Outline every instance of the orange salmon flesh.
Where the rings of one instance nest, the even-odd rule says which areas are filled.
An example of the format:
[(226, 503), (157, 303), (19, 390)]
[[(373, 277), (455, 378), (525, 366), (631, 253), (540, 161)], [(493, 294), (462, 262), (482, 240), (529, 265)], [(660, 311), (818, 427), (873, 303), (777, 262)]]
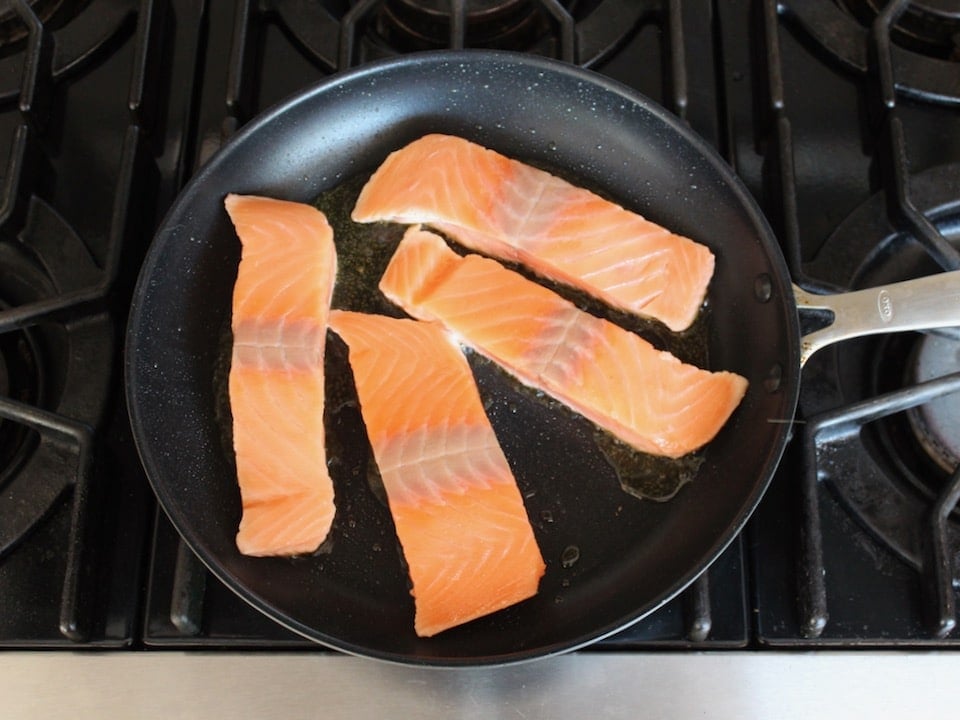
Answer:
[(257, 556), (308, 553), (316, 550), (329, 533), (335, 512), (333, 484), (327, 472), (323, 418), (325, 336), (336, 269), (333, 232), (323, 214), (309, 205), (260, 197), (230, 194), (224, 202), (243, 247), (234, 291), (232, 325), (234, 340), (229, 385), (235, 455), (243, 511), (236, 540), (240, 552)]
[(476, 255), (459, 256), (438, 235), (415, 226), (407, 231), (379, 284), (383, 293), (415, 318), (442, 323), (464, 343), (503, 366), (521, 381), (546, 392), (640, 451), (675, 458), (690, 453), (711, 440), (725, 423), (746, 392), (747, 380), (731, 372), (711, 372), (683, 363), (666, 351), (660, 351), (637, 335), (583, 311), (550, 290), (500, 265), (497, 261)]
[(674, 332), (689, 328), (699, 312), (714, 271), (715, 259), (708, 247), (674, 233), (587, 190), (555, 176), (455, 136), (434, 134), (425, 136), (390, 155), (364, 186), (351, 216), (357, 222), (388, 221), (430, 225), (472, 250), (501, 259), (523, 264), (541, 276), (575, 287), (621, 310), (661, 321)]
[(415, 633), (428, 637), (535, 596), (545, 566), (513, 475), (486, 416), (468, 362), (439, 324), (338, 310), (331, 313), (331, 328), (346, 342), (365, 425), (409, 571), (415, 603)]

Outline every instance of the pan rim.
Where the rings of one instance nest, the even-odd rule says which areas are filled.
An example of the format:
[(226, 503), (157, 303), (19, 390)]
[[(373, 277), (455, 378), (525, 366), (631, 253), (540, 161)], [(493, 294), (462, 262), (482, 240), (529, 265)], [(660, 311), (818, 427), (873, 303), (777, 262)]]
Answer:
[[(756, 483), (725, 533), (717, 538), (701, 562), (687, 571), (670, 591), (618, 621), (573, 639), (503, 655), (484, 657), (414, 657), (356, 645), (298, 623), (248, 589), (221, 566), (195, 529), (175, 518), (172, 510), (177, 504), (170, 494), (170, 485), (155, 481), (160, 465), (155, 454), (158, 449), (144, 431), (144, 410), (140, 396), (135, 337), (141, 319), (144, 290), (156, 272), (165, 243), (164, 232), (179, 212), (181, 200), (217, 170), (232, 146), (241, 144), (293, 108), (382, 72), (383, 68), (410, 65), (474, 62), (478, 59), (530, 66), (581, 80), (602, 91), (639, 106), (678, 133), (720, 175), (762, 233), (760, 238), (772, 267), (781, 279), (790, 275), (768, 222), (734, 171), (707, 142), (660, 105), (618, 81), (560, 61), (508, 51), (463, 50), (416, 53), (372, 62), (323, 80), (292, 95), (259, 114), (238, 130), (186, 183), (158, 225), (134, 289), (126, 333), (124, 371), (127, 405), (135, 444), (148, 479), (168, 519), (211, 573), (249, 604), (299, 635), (345, 653), (406, 665), (438, 667), (460, 667), (505, 665), (548, 657), (579, 649), (627, 628), (666, 604), (689, 586), (737, 537), (765, 492), (786, 447), (790, 428), (780, 427), (771, 455), (764, 461), (765, 479)], [(794, 413), (799, 395), (799, 328), (793, 296), (783, 297), (789, 327), (784, 330), (791, 341), (782, 384), (783, 392), (788, 393), (786, 406)]]

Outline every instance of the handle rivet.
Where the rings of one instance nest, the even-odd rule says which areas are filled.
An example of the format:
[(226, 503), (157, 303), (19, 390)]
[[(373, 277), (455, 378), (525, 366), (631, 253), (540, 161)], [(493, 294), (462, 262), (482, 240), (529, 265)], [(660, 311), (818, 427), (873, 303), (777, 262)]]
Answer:
[(782, 382), (783, 372), (782, 366), (777, 363), (772, 366), (763, 382), (764, 388), (771, 393), (776, 392), (780, 387)]
[(771, 299), (773, 291), (773, 287), (771, 278), (768, 274), (764, 273), (757, 276), (754, 285), (754, 294), (756, 299), (762, 303), (767, 303)]

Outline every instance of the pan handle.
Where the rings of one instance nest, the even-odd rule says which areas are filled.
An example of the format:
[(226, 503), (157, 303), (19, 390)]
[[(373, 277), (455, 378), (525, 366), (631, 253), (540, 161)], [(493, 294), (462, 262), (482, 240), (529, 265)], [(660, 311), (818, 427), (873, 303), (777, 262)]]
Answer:
[(924, 330), (960, 326), (960, 269), (892, 284), (846, 293), (830, 295), (817, 295), (809, 293), (794, 285), (793, 290), (798, 310), (826, 310), (832, 312), (834, 317), (832, 324), (803, 336), (801, 346), (801, 368), (818, 349), (842, 340), (874, 334), (913, 330)]

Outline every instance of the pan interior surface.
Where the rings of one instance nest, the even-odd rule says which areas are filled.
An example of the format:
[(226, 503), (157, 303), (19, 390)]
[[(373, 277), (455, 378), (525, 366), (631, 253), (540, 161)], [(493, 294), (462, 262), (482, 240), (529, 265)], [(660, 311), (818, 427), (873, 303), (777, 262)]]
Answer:
[[(164, 220), (144, 264), (132, 307), (127, 339), (127, 392), (138, 449), (159, 502), (190, 546), (222, 581), (274, 620), (314, 640), (347, 652), (399, 662), (450, 665), (504, 663), (578, 648), (628, 625), (665, 603), (705, 569), (739, 531), (767, 486), (784, 447), (796, 401), (798, 332), (787, 272), (763, 217), (722, 160), (667, 112), (613, 82), (572, 66), (510, 53), (468, 52), (409, 55), (338, 76), (286, 101), (248, 124), (193, 178)], [(328, 549), (311, 557), (252, 558), (239, 555), (234, 540), (241, 509), (221, 392), (239, 244), (222, 204), (228, 192), (257, 194), (306, 202), (352, 178), (372, 171), (392, 150), (433, 131), (463, 136), (519, 160), (546, 167), (714, 250), (718, 265), (708, 298), (707, 339), (710, 369), (740, 372), (751, 385), (734, 417), (706, 449), (696, 477), (667, 502), (641, 500), (624, 493), (588, 422), (524, 392), (490, 364), (473, 365), (495, 429), (520, 485), (548, 569), (536, 598), (426, 640), (413, 633), (413, 604), (389, 512), (367, 479), (373, 468), (358, 412), (347, 409), (327, 418), (328, 449), (338, 508)], [(346, 354), (332, 342), (328, 345), (330, 373), (347, 373)]]

